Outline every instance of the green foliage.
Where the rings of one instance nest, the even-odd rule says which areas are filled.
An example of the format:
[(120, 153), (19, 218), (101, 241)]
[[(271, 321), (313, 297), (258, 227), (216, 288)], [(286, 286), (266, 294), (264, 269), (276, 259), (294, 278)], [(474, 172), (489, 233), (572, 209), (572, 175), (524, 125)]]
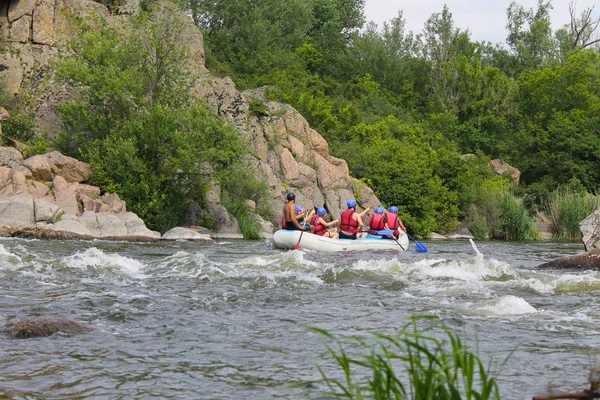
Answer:
[[(425, 318), (415, 318), (395, 336), (373, 333), (375, 343), (363, 338), (354, 336), (349, 339), (360, 351), (358, 355), (349, 354), (341, 341), (325, 330), (309, 326), (312, 331), (320, 334), (335, 342), (337, 349), (326, 346), (329, 354), (345, 378), (341, 380), (330, 377), (321, 366), (317, 367), (322, 377), (320, 381), (309, 383), (324, 383), (328, 389), (324, 394), (335, 398), (356, 399), (372, 398), (377, 399), (500, 399), (499, 389), (495, 377), (491, 376), (478, 356), (468, 349), (461, 339), (444, 327), (441, 333), (444, 339), (438, 340), (434, 326), (422, 328), (418, 325)], [(398, 365), (402, 366), (402, 370), (397, 370)], [(367, 375), (364, 380), (359, 377)]]
[(531, 239), (532, 233), (533, 222), (524, 206), (522, 201), (514, 196), (510, 193), (505, 193), (501, 198), (501, 209), (500, 216), (502, 237), (500, 238), (507, 240), (520, 240)]
[(98, 30), (82, 24), (73, 44), (73, 56), (61, 60), (56, 66), (57, 76), (77, 83), (85, 89), (83, 96), (75, 102), (64, 104), (60, 110), (67, 132), (56, 141), (62, 151), (90, 162), (93, 172), (93, 182), (104, 191), (117, 193), (128, 202), (128, 208), (143, 218), (149, 227), (164, 232), (179, 222), (186, 206), (203, 200), (211, 179), (222, 177), (240, 167), (246, 150), (238, 133), (203, 103), (193, 100), (187, 95), (190, 85), (189, 75), (184, 68), (187, 62), (182, 33), (178, 28), (177, 14), (168, 8), (155, 10), (150, 14), (141, 16), (136, 20), (130, 34), (125, 37), (105, 23)]
[(600, 204), (600, 200), (598, 196), (583, 192), (575, 192), (568, 188), (556, 190), (550, 194), (546, 202), (546, 211), (550, 219), (550, 230), (555, 238), (563, 240), (576, 241), (581, 240), (580, 222), (596, 210)]
[[(456, 26), (449, 6), (432, 13), (421, 33), (407, 32), (402, 11), (378, 28), (373, 24), (364, 25), (364, 0), (265, 0), (217, 1), (177, 0), (178, 6), (188, 11), (204, 34), (207, 65), (211, 72), (231, 76), (239, 88), (269, 85), (268, 98), (289, 103), (328, 141), (331, 154), (345, 159), (353, 176), (369, 183), (384, 204), (398, 204), (403, 220), (411, 233), (426, 237), (432, 230), (449, 231), (462, 219), (478, 238), (528, 238), (525, 208), (539, 209), (551, 191), (576, 179), (586, 192), (595, 192), (600, 186), (600, 137), (600, 59), (597, 50), (576, 50), (571, 33), (563, 29), (552, 36), (549, 1), (541, 0), (531, 10), (514, 3), (507, 9), (507, 48), (499, 44), (472, 42), (468, 31)], [(162, 196), (174, 188), (167, 189), (167, 174), (175, 175), (166, 155), (150, 147), (170, 149), (175, 141), (166, 130), (179, 128), (167, 113), (182, 118), (191, 104), (187, 95), (192, 81), (186, 70), (185, 38), (179, 36), (176, 7), (161, 15), (153, 12), (158, 2), (145, 0), (141, 6), (153, 16), (142, 15), (127, 38), (101, 23), (96, 31), (83, 29), (74, 42), (75, 57), (63, 60), (56, 74), (88, 88), (87, 96), (63, 108), (62, 115), (69, 134), (60, 140), (62, 148), (90, 160), (94, 149), (98, 162), (109, 155), (119, 160), (127, 155), (133, 156), (132, 167), (142, 178), (140, 192), (151, 199), (146, 215), (172, 199), (184, 201), (203, 192), (207, 174), (196, 165), (189, 172), (201, 177), (186, 195)], [(491, 177), (487, 162), (498, 157), (522, 171), (519, 186), (511, 196), (506, 181)], [(107, 186), (125, 190), (126, 183), (106, 171), (99, 171)], [(250, 115), (261, 116), (269, 112), (263, 102), (250, 100)], [(212, 163), (206, 149), (200, 149), (200, 163)], [(145, 125), (142, 116), (149, 116), (159, 127)], [(275, 150), (275, 140), (268, 140), (269, 150)], [(476, 154), (475, 158), (461, 158), (466, 153)]]
[(14, 100), (13, 96), (10, 95), (7, 91), (4, 85), (3, 81), (1, 84), (0, 82), (0, 107), (3, 107), (9, 111), (13, 108), (12, 107)]
[[(472, 203), (468, 207), (465, 222), (468, 228), (478, 233), (481, 237), (494, 238), (500, 238), (503, 236), (501, 216), (502, 208), (502, 200), (509, 190), (509, 182), (505, 179), (498, 176), (493, 178), (484, 180), (473, 186), (472, 189), (474, 196)], [(485, 227), (482, 225), (485, 220)]]
[(264, 102), (264, 101), (258, 98), (253, 98), (249, 100), (249, 114), (255, 116), (265, 116), (269, 114), (269, 110), (267, 105)]
[(29, 143), (35, 138), (35, 123), (32, 115), (28, 114), (16, 114), (2, 122), (2, 130), (3, 136), (12, 138), (22, 142)]
[(246, 199), (256, 202), (256, 212), (268, 221), (274, 218), (273, 210), (269, 208), (268, 204), (265, 200), (269, 195), (269, 189), (266, 183), (256, 177), (256, 172), (250, 165), (243, 165), (243, 171), (236, 171), (235, 168), (229, 169), (220, 173), (219, 178), (221, 182), (223, 204), (236, 218), (240, 225), (244, 238), (251, 239), (259, 239), (260, 227), (254, 215), (249, 212)]

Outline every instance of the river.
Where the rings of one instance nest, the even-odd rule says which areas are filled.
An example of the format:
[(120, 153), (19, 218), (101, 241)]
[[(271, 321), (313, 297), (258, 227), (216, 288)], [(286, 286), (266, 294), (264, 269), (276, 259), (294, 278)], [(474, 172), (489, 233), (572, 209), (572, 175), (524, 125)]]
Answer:
[(12, 318), (39, 316), (64, 316), (94, 328), (93, 333), (71, 336), (58, 334), (46, 338), (16, 340), (0, 333), (0, 397), (16, 398), (207, 399), (286, 399), (319, 398), (323, 386), (291, 387), (293, 383), (319, 379), (317, 364), (336, 375), (325, 346), (332, 343), (305, 326), (324, 328), (343, 341), (351, 335), (371, 337), (370, 331), (393, 335), (415, 315), (436, 316), (466, 342), (498, 378), (502, 399), (530, 399), (533, 395), (586, 388), (589, 371), (599, 354), (600, 308), (598, 304), (600, 273), (595, 271), (556, 271), (536, 269), (539, 264), (561, 256), (583, 252), (581, 244), (542, 242), (515, 243), (499, 242), (477, 242), (478, 254), (468, 241), (424, 241), (430, 252), (417, 254), (413, 245), (406, 254), (394, 251), (333, 254), (275, 250), (268, 241), (242, 241), (133, 243), (98, 241), (48, 241), (0, 238), (0, 326)]

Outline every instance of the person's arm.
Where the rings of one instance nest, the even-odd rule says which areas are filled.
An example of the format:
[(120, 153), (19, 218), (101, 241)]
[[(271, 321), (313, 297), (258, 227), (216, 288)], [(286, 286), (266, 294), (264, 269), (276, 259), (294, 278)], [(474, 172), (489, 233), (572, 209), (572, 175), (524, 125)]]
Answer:
[[(300, 224), (298, 220), (296, 218), (295, 222), (300, 229), (303, 230), (309, 230), (310, 232), (311, 227), (307, 220), (307, 215), (308, 214), (304, 213), (304, 219), (303, 224)], [(301, 218), (302, 217), (302, 213), (299, 217)]]
[(358, 213), (355, 212), (353, 215), (353, 217), (357, 222), (359, 227), (359, 231), (363, 230), (364, 224), (362, 220), (362, 215)]
[(402, 222), (400, 218), (398, 217), (399, 226), (402, 231), (406, 232), (406, 229)]
[(363, 216), (370, 210), (372, 209), (369, 206), (368, 208), (364, 210), (360, 213), (358, 213), (358, 214), (362, 221)]
[(384, 218), (384, 228), (385, 230), (389, 230), (390, 229), (388, 224), (388, 220), (387, 217), (388, 217), (387, 213), (386, 213), (383, 218)]
[(339, 220), (337, 220), (337, 219), (330, 222), (325, 222), (323, 218), (319, 219), (322, 221), (323, 221), (325, 226), (328, 227), (333, 225), (339, 222)]

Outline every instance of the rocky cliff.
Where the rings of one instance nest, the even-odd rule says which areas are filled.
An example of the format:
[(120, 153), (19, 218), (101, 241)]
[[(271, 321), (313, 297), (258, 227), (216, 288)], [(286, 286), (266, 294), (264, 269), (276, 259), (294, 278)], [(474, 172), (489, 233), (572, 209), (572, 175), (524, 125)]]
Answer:
[[(230, 78), (213, 76), (205, 67), (202, 35), (191, 19), (186, 27), (190, 54), (190, 70), (195, 78), (195, 84), (192, 90), (193, 95), (205, 100), (217, 113), (234, 126), (245, 140), (250, 151), (247, 164), (255, 168), (269, 184), (271, 196), (269, 205), (275, 215), (274, 224), (280, 219), (284, 196), (288, 190), (297, 192), (297, 202), (306, 208), (325, 206), (335, 216), (339, 215), (347, 199), (354, 198), (364, 207), (377, 207), (380, 203), (371, 189), (351, 177), (346, 162), (330, 155), (327, 143), (319, 133), (310, 128), (306, 120), (291, 106), (266, 100), (263, 88), (239, 92)], [(112, 23), (120, 23), (128, 15), (112, 15), (105, 6), (90, 0), (10, 0), (1, 4), (0, 19), (4, 51), (0, 54), (0, 82), (12, 96), (28, 97), (38, 134), (45, 133), (54, 138), (62, 129), (57, 105), (76, 96), (76, 90), (54, 80), (51, 63), (65, 49), (69, 34), (68, 13), (84, 17), (97, 13)], [(249, 99), (261, 99), (269, 110), (259, 116), (250, 115)], [(220, 201), (218, 181), (214, 184), (208, 206), (218, 210)], [(137, 0), (133, 0), (120, 10), (134, 12), (138, 7)], [(237, 224), (233, 223), (223, 229), (230, 231)]]

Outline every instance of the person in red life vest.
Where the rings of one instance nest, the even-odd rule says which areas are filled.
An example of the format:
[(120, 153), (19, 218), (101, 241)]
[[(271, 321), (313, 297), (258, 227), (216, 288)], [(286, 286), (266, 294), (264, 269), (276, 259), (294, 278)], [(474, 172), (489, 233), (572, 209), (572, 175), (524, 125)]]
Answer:
[(287, 202), (284, 206), (283, 211), (283, 215), (284, 229), (291, 230), (309, 230), (310, 226), (307, 224), (304, 226), (299, 223), (297, 219), (297, 214), (295, 211), (295, 194), (291, 192), (287, 194)]
[(339, 235), (338, 236), (337, 228), (333, 228), (327, 229), (331, 226), (340, 221), (336, 220), (327, 223), (324, 217), (327, 211), (323, 208), (318, 208), (316, 214), (312, 218), (310, 222), (311, 228), (311, 233), (322, 236), (337, 239)]
[(366, 232), (362, 232), (363, 223), (362, 218), (370, 209), (369, 207), (360, 213), (356, 212), (356, 208), (357, 204), (355, 200), (348, 200), (347, 204), (348, 208), (347, 210), (343, 212), (340, 218), (340, 226), (339, 239), (354, 239), (361, 238), (366, 236)]
[(378, 231), (386, 229), (386, 222), (384, 212), (386, 211), (381, 207), (377, 207), (374, 214), (371, 217), (369, 223), (369, 229), (368, 233), (372, 235), (378, 235)]
[(395, 206), (390, 206), (389, 211), (385, 215), (385, 219), (386, 229), (394, 229), (393, 237), (398, 239), (400, 233), (399, 230), (400, 229), (406, 233), (406, 229), (398, 215), (398, 208)]

